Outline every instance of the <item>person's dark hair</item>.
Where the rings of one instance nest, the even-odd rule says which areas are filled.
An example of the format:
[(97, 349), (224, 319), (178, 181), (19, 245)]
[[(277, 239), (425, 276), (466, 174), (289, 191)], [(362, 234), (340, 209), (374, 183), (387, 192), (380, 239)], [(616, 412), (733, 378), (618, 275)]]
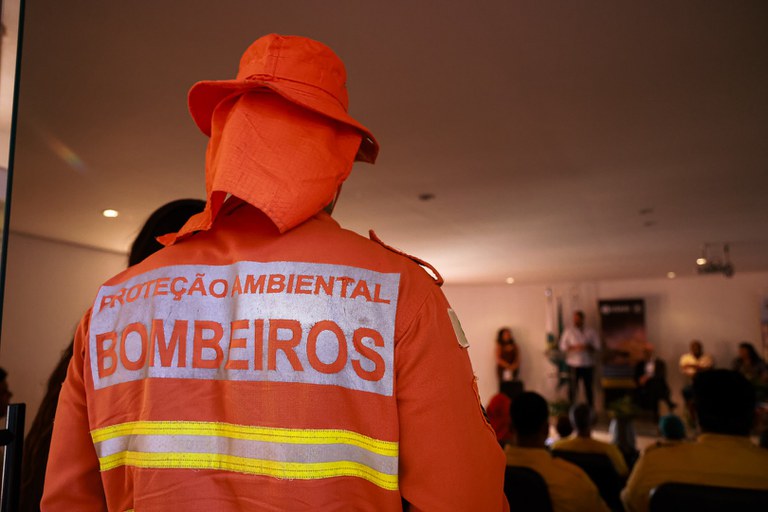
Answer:
[(574, 313), (574, 315), (578, 315), (582, 320), (585, 319), (585, 315), (583, 311), (581, 310), (575, 310)]
[(132, 267), (163, 247), (155, 237), (178, 231), (186, 222), (192, 216), (203, 211), (206, 202), (198, 199), (183, 199), (170, 202), (154, 211), (147, 220), (132, 245), (129, 257), (128, 265)]
[(543, 425), (548, 422), (549, 410), (547, 402), (542, 396), (537, 393), (528, 391), (522, 393), (511, 403), (510, 412), (513, 427), (519, 436), (530, 436), (539, 432)]
[(660, 418), (658, 427), (659, 431), (663, 438), (670, 440), (681, 440), (685, 438), (686, 432), (684, 424), (678, 415), (669, 414)]
[(695, 408), (702, 431), (713, 433), (744, 436), (749, 435), (753, 423), (756, 399), (755, 389), (752, 385), (743, 375), (738, 372), (722, 369), (717, 369), (698, 373), (693, 378), (693, 391)]
[(510, 328), (506, 327), (500, 328), (497, 334), (497, 343), (501, 344), (503, 340), (503, 333), (505, 332), (509, 332), (512, 342), (515, 342), (514, 337)]
[(591, 429), (594, 419), (593, 411), (589, 405), (584, 403), (576, 404), (572, 406), (569, 412), (569, 417), (572, 424), (576, 430), (582, 432)]
[[(69, 343), (49, 379), (47, 390), (25, 440), (19, 508), (19, 512), (39, 512), (48, 457), (51, 441), (54, 417), (59, 396), (73, 352), (73, 342)], [(161, 244), (155, 240), (155, 237), (179, 230), (190, 216), (203, 211), (205, 204), (203, 200), (185, 199), (171, 202), (159, 208), (148, 218), (132, 246), (129, 258), (129, 266), (136, 264), (162, 248)], [(0, 380), (6, 376), (5, 371), (0, 368)]]
[(573, 433), (573, 427), (569, 418), (567, 415), (560, 415), (557, 419), (555, 428), (560, 438), (565, 438), (569, 436)]
[(517, 398), (523, 391), (523, 383), (519, 381), (504, 381), (500, 383), (500, 392), (508, 397), (513, 400)]
[(6, 379), (8, 374), (6, 370), (4, 368), (0, 367), (0, 381), (2, 381)]
[(758, 442), (758, 446), (762, 447), (760, 448), (768, 449), (768, 428), (762, 430), (759, 437)]
[(757, 364), (762, 360), (755, 348), (751, 343), (747, 342), (741, 342), (738, 347), (746, 350), (749, 356), (750, 361), (753, 365)]

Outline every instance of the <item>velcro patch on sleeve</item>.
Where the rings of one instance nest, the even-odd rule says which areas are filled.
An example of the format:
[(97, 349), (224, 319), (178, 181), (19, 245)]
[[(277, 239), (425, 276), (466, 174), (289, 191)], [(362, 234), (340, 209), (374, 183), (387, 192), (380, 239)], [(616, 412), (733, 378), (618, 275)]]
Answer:
[(463, 348), (469, 348), (469, 343), (464, 332), (457, 315), (452, 308), (448, 308), (447, 311), (449, 317), (458, 341), (459, 345)]

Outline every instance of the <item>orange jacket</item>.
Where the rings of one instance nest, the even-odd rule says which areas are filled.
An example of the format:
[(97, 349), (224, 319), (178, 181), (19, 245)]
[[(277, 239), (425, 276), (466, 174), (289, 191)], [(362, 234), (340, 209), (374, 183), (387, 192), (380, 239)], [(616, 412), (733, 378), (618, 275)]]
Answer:
[(460, 345), (446, 299), (432, 279), (415, 262), (340, 227), (324, 212), (282, 235), (260, 211), (236, 199), (226, 203), (212, 228), (167, 248), (106, 282), (77, 330), (74, 355), (58, 406), (42, 507), (44, 511), (275, 510), (401, 510), (401, 497), (411, 503), (411, 510), (441, 511), (508, 510), (503, 493), (504, 456), (482, 412), (467, 351)]

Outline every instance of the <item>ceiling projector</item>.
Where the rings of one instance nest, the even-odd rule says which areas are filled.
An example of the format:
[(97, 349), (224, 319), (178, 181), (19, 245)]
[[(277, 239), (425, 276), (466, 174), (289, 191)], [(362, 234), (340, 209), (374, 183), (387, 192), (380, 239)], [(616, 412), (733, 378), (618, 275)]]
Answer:
[(708, 250), (711, 244), (705, 244), (702, 256), (696, 260), (698, 274), (712, 274), (721, 273), (726, 277), (732, 277), (734, 274), (734, 267), (729, 258), (729, 248), (728, 244), (722, 244), (722, 250), (723, 258), (710, 259), (708, 256)]

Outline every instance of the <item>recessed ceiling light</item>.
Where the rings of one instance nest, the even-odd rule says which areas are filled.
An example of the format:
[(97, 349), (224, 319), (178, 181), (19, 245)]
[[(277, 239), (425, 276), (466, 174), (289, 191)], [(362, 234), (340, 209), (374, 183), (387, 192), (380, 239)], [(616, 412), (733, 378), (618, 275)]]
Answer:
[(670, 279), (674, 279), (676, 277), (676, 273), (671, 271), (667, 273), (667, 277)]
[(513, 277), (509, 277), (505, 280), (507, 284), (514, 284), (515, 280)]
[(118, 217), (119, 213), (117, 210), (111, 209), (104, 209), (102, 213), (103, 216), (109, 218), (113, 218)]
[(707, 262), (706, 258), (701, 257), (696, 260), (696, 264), (701, 266), (706, 264)]

